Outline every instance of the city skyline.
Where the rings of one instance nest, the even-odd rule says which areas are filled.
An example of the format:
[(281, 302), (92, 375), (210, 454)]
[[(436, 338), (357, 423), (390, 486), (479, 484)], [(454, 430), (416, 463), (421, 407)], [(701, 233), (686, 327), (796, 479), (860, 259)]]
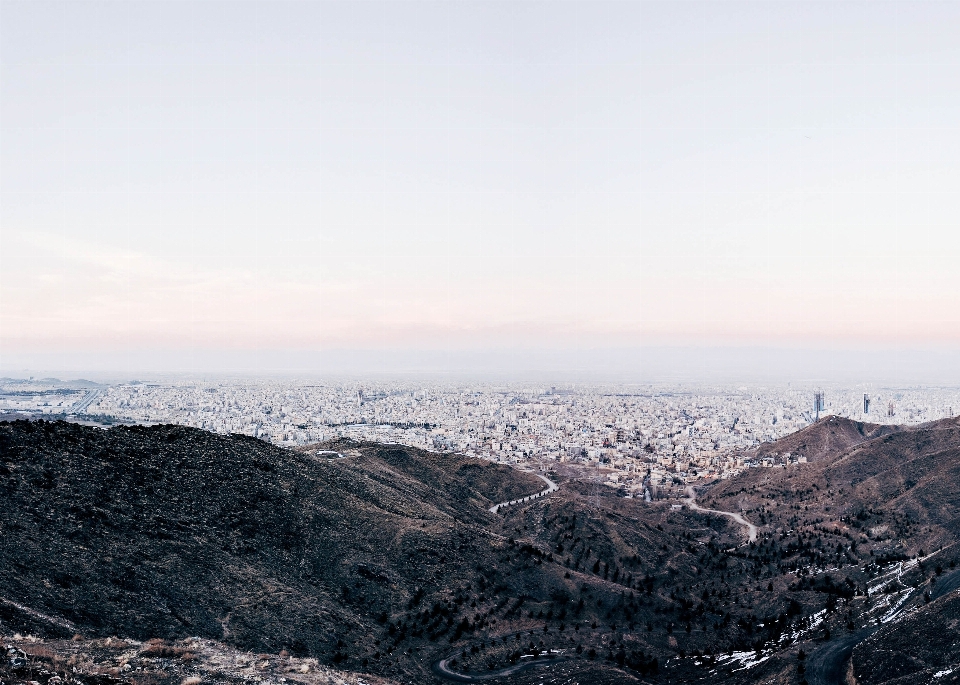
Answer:
[(8, 416), (72, 420), (105, 427), (118, 424), (178, 424), (226, 435), (242, 434), (287, 447), (302, 447), (342, 439), (411, 446), (432, 451), (453, 452), (521, 467), (552, 462), (604, 465), (612, 486), (629, 486), (634, 495), (644, 496), (644, 470), (652, 480), (646, 484), (670, 486), (733, 476), (747, 468), (805, 463), (806, 458), (790, 451), (773, 456), (755, 451), (763, 445), (805, 429), (825, 415), (828, 421), (860, 421), (861, 430), (879, 425), (922, 425), (953, 418), (960, 403), (959, 389), (869, 387), (876, 402), (872, 411), (864, 402), (863, 387), (745, 386), (582, 384), (543, 385), (535, 383), (389, 380), (364, 382), (292, 379), (136, 380), (109, 384), (51, 379), (17, 380), (5, 378), (0, 389), (0, 412)]
[(948, 3), (405, 3), (1, 3), (0, 14), (0, 370), (206, 372), (433, 372), (640, 373), (647, 358), (654, 376), (688, 373), (831, 377), (831, 368), (866, 357), (865, 376), (960, 377), (960, 272), (955, 159), (960, 101), (947, 85), (960, 77), (960, 51), (952, 37), (960, 9)]

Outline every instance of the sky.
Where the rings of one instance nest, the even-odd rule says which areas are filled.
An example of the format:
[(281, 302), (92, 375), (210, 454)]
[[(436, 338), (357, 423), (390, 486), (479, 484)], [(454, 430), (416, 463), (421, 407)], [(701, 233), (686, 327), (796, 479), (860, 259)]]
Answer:
[(750, 350), (792, 350), (793, 358), (881, 351), (960, 364), (960, 91), (960, 4), (953, 2), (403, 2), (2, 2), (0, 6), (0, 370), (115, 367), (166, 370), (340, 366), (384, 370), (512, 359), (606, 365), (645, 349), (730, 350), (749, 367)]

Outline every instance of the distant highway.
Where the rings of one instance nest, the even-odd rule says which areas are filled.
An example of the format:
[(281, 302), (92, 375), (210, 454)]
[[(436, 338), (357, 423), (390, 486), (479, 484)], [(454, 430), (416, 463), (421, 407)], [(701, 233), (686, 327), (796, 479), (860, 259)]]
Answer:
[(686, 501), (692, 510), (721, 515), (728, 517), (747, 528), (750, 543), (756, 541), (758, 532), (757, 526), (751, 523), (738, 513), (719, 510), (716, 510), (703, 508), (696, 504), (696, 494), (693, 486), (688, 486), (686, 490), (688, 497)]
[(73, 405), (70, 412), (74, 414), (79, 414), (85, 412), (88, 407), (101, 395), (102, 391), (98, 389), (90, 392), (82, 399)]
[(496, 513), (502, 507), (508, 506), (528, 501), (549, 494), (558, 490), (559, 486), (554, 482), (545, 476), (538, 474), (534, 474), (547, 484), (547, 489), (532, 495), (506, 502), (498, 503), (488, 509), (492, 513)]

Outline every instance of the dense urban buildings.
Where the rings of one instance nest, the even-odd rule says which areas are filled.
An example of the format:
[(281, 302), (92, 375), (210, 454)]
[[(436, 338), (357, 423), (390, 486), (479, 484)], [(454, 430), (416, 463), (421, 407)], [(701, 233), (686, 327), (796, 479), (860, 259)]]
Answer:
[[(105, 422), (177, 423), (221, 433), (242, 433), (280, 445), (297, 446), (339, 438), (403, 444), (434, 450), (453, 451), (502, 463), (548, 468), (557, 462), (593, 466), (606, 483), (629, 494), (645, 494), (648, 486), (676, 485), (729, 476), (751, 466), (775, 466), (774, 459), (753, 460), (749, 449), (800, 429), (815, 420), (818, 389), (794, 387), (713, 387), (615, 386), (397, 382), (242, 380), (132, 382), (109, 385), (7, 379), (0, 395), (0, 410), (83, 416)], [(833, 414), (876, 423), (920, 423), (953, 415), (954, 407), (960, 407), (960, 390), (936, 388), (869, 388), (870, 404), (865, 403), (863, 387), (823, 389), (821, 414)], [(804, 457), (780, 455), (781, 465)]]

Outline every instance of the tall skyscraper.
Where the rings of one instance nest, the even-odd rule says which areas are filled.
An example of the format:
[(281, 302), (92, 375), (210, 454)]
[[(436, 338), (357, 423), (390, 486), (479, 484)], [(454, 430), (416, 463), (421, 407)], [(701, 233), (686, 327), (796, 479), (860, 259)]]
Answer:
[(824, 395), (823, 391), (816, 391), (814, 398), (814, 410), (816, 414), (816, 420), (819, 420), (819, 412), (825, 409)]

